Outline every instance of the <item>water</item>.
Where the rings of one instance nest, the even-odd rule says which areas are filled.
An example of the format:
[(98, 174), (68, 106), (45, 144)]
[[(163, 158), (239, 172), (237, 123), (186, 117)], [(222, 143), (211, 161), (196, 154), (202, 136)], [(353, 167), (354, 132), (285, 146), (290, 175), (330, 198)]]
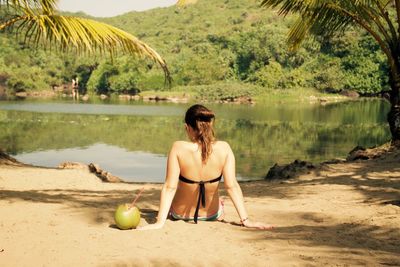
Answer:
[[(0, 146), (20, 161), (40, 166), (55, 167), (62, 162), (69, 161), (99, 164), (101, 168), (128, 181), (162, 182), (165, 177), (166, 156), (173, 141), (186, 138), (184, 132), (183, 115), (189, 104), (146, 104), (139, 102), (127, 104), (92, 104), (46, 101), (30, 101), (12, 102), (2, 101), (0, 105)], [(380, 100), (361, 100), (351, 102), (322, 105), (314, 105), (307, 103), (284, 104), (270, 103), (258, 104), (254, 106), (240, 105), (206, 105), (215, 111), (217, 117), (216, 126), (217, 137), (230, 143), (236, 157), (237, 174), (239, 179), (262, 179), (270, 167), (276, 162), (287, 163), (297, 158), (316, 162), (344, 156), (356, 145), (371, 146), (386, 142), (390, 136), (385, 120), (389, 105)]]

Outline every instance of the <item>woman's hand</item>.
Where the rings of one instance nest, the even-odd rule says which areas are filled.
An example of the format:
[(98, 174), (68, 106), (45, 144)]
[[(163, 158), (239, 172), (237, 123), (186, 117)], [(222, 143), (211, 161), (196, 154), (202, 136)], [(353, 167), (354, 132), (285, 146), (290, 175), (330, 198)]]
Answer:
[(242, 225), (247, 228), (253, 228), (261, 230), (270, 230), (274, 229), (274, 226), (269, 224), (265, 224), (260, 222), (252, 222), (251, 220), (247, 219), (243, 221), (242, 220)]
[(157, 223), (145, 225), (145, 226), (138, 227), (135, 229), (140, 230), (153, 230), (160, 229), (165, 225), (161, 223), (158, 223), (157, 221)]

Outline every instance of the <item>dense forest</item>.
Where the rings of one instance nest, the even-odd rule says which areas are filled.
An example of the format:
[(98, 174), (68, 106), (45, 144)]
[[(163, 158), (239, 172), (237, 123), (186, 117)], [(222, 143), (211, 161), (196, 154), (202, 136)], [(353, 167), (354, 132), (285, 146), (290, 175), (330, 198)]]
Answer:
[[(314, 88), (322, 92), (338, 92), (342, 90), (354, 90), (362, 94), (373, 94), (388, 89), (386, 61), (377, 44), (364, 32), (350, 30), (333, 38), (323, 37), (307, 40), (297, 51), (290, 51), (286, 43), (287, 33), (294, 16), (280, 17), (272, 10), (260, 8), (258, 1), (222, 0), (202, 0), (197, 3), (183, 7), (160, 8), (142, 12), (132, 12), (112, 18), (97, 18), (100, 20), (130, 32), (157, 50), (167, 60), (173, 79), (172, 88), (165, 87), (163, 72), (155, 63), (138, 58), (133, 59), (125, 55), (119, 55), (113, 59), (107, 55), (90, 56), (77, 54), (72, 51), (63, 54), (39, 48), (33, 48), (22, 43), (23, 36), (16, 38), (15, 33), (5, 32), (0, 34), (0, 87), (5, 88), (11, 93), (27, 90), (46, 90), (70, 83), (73, 78), (78, 77), (80, 81), (80, 89), (84, 92), (105, 94), (138, 89), (142, 91), (151, 90), (196, 91), (210, 98), (215, 97), (217, 87), (218, 94), (253, 95), (272, 90), (298, 90), (304, 88)], [(70, 14), (80, 16), (88, 16), (82, 13)]]

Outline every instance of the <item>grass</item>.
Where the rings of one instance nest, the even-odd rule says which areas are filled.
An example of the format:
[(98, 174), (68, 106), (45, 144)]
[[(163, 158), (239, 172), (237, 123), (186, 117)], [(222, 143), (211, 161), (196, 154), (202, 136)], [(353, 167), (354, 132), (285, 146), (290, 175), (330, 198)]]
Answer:
[(337, 94), (325, 93), (313, 88), (300, 88), (283, 90), (281, 89), (273, 89), (238, 83), (219, 83), (214, 85), (194, 86), (180, 86), (174, 87), (169, 91), (144, 91), (140, 93), (141, 96), (146, 97), (150, 96), (169, 97), (181, 97), (188, 96), (192, 101), (197, 100), (205, 100), (210, 102), (222, 100), (230, 97), (234, 98), (242, 96), (250, 97), (257, 103), (271, 103), (283, 102), (287, 103), (296, 102), (308, 102), (312, 103), (317, 102), (330, 102), (345, 101), (350, 98)]
[(328, 93), (322, 92), (313, 88), (298, 88), (296, 89), (290, 89), (286, 90), (278, 89), (268, 89), (258, 95), (254, 96), (254, 100), (257, 102), (327, 102), (344, 101), (349, 99), (344, 96), (337, 94)]

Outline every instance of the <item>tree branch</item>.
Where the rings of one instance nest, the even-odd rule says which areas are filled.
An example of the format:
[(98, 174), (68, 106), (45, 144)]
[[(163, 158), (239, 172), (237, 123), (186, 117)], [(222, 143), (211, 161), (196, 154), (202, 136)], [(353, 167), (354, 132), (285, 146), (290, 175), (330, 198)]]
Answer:
[(389, 17), (388, 13), (382, 5), (381, 5), (379, 0), (378, 0), (376, 1), (375, 1), (380, 12), (382, 17), (383, 17), (388, 25), (389, 28), (394, 42), (396, 45), (398, 42), (398, 36), (396, 32), (395, 28), (392, 22)]
[(356, 8), (361, 8), (369, 18), (370, 20), (374, 22), (380, 31), (380, 32), (384, 37), (387, 43), (389, 44), (393, 43), (394, 45), (394, 41), (392, 37), (391, 39), (388, 33), (387, 30), (381, 22), (380, 19), (381, 18), (369, 10), (370, 9), (372, 9), (372, 7), (367, 8), (364, 6), (356, 6)]
[[(372, 35), (378, 43), (386, 55), (388, 59), (389, 64), (392, 70), (394, 70), (398, 72), (398, 67), (394, 58), (392, 52), (390, 48), (382, 39), (377, 32), (376, 32), (364, 21), (354, 14), (338, 6), (335, 6), (331, 5), (331, 8), (336, 10), (351, 18), (359, 25)], [(400, 1), (400, 0), (396, 0), (396, 1)]]

